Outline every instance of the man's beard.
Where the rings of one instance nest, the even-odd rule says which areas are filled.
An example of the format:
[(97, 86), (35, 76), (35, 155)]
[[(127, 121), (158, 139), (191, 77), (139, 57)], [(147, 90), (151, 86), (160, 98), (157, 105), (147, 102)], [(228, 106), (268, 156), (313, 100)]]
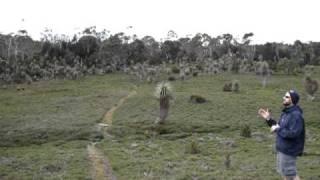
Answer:
[(291, 105), (291, 103), (289, 102), (287, 102), (282, 104), (286, 107), (287, 107)]

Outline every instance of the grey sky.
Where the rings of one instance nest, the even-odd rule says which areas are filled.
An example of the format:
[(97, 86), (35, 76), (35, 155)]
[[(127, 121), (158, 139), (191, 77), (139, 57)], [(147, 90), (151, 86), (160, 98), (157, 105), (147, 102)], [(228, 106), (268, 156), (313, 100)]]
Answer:
[[(187, 34), (206, 33), (212, 36), (217, 36), (226, 33), (230, 33), (240, 39), (244, 33), (254, 32), (253, 43), (279, 42), (291, 43), (298, 39), (304, 42), (313, 41), (320, 41), (320, 27), (318, 24), (318, 18), (320, 17), (319, 4), (316, 0), (89, 0), (1, 0), (0, 23), (0, 32), (5, 33), (16, 32), (20, 29), (26, 29), (33, 38), (38, 39), (41, 33), (46, 27), (53, 30), (54, 33), (71, 35), (82, 30), (86, 27), (96, 25), (98, 30), (105, 29), (110, 30), (112, 34), (119, 32), (124, 32), (130, 35), (137, 34), (139, 38), (149, 34), (159, 40), (166, 37), (168, 31), (173, 30), (177, 33), (179, 37), (185, 37)], [(134, 28), (126, 28), (131, 25)]]

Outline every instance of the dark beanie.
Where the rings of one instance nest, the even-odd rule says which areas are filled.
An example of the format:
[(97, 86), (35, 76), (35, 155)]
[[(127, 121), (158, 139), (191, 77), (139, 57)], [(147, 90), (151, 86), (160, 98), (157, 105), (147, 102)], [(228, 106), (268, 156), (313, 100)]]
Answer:
[(295, 105), (298, 103), (300, 98), (298, 93), (294, 90), (289, 90), (289, 92), (291, 99), (292, 103)]

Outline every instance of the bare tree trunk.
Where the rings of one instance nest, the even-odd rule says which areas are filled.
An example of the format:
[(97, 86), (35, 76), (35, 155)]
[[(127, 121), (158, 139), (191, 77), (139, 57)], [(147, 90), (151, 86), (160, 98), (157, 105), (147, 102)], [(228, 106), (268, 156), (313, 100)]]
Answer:
[(10, 55), (12, 54), (10, 54), (12, 43), (12, 38), (9, 39), (8, 47), (8, 51), (7, 54), (8, 52), (7, 56), (9, 60), (10, 59)]
[(14, 55), (16, 63), (17, 61), (18, 49), (18, 45), (16, 44), (15, 43)]

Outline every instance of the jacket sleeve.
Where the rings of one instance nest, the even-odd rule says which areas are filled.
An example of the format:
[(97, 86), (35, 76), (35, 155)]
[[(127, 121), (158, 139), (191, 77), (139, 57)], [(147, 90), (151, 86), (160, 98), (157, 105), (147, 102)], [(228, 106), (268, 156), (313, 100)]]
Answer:
[(277, 122), (273, 119), (268, 119), (270, 120), (266, 120), (267, 125), (270, 127), (277, 124)]
[(303, 120), (301, 115), (299, 114), (291, 114), (293, 115), (289, 118), (291, 119), (287, 119), (288, 121), (286, 126), (283, 127), (279, 126), (281, 127), (277, 130), (277, 134), (282, 137), (285, 138), (294, 138), (300, 135), (303, 130)]

